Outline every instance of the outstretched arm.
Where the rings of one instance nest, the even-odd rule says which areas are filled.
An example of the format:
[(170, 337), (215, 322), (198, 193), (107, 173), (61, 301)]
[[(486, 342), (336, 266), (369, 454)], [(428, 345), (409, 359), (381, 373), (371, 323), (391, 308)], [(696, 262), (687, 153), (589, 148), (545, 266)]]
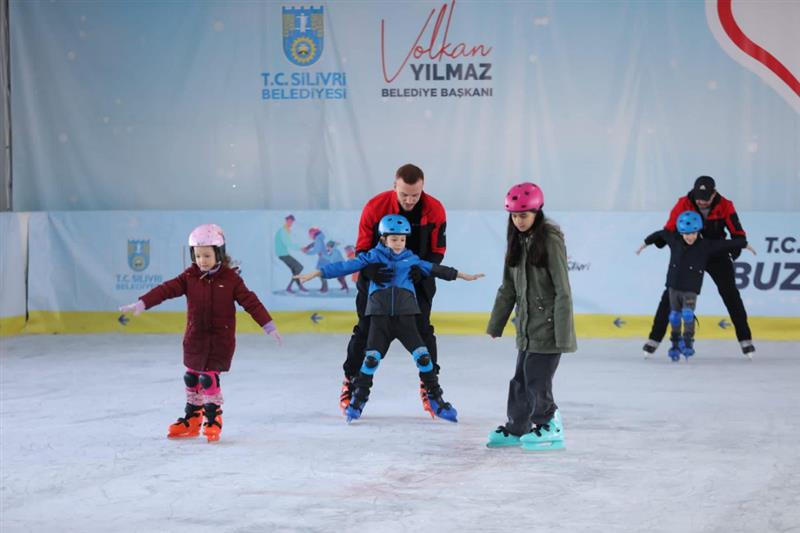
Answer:
[(245, 310), (262, 328), (267, 324), (272, 322), (272, 317), (254, 292), (249, 289), (241, 278), (238, 278), (233, 295), (236, 302), (245, 309)]
[(744, 238), (734, 238), (736, 239), (724, 240), (709, 240), (710, 246), (713, 254), (728, 253), (736, 252), (742, 249), (749, 249), (755, 256), (755, 251)]
[(411, 275), (414, 279), (414, 270), (417, 269), (425, 276), (432, 276), (447, 281), (452, 281), (456, 279), (463, 279), (467, 281), (473, 281), (485, 276), (482, 273), (473, 275), (460, 272), (454, 268), (447, 266), (429, 262), (421, 259), (417, 264), (413, 266)]
[(159, 285), (140, 297), (140, 301), (144, 302), (145, 309), (149, 309), (161, 303), (165, 300), (182, 296), (186, 293), (186, 275), (183, 273), (178, 276)]
[(485, 277), (485, 274), (481, 273), (477, 274), (467, 274), (462, 272), (458, 272), (457, 277), (464, 280), (469, 281), (474, 281), (483, 277)]

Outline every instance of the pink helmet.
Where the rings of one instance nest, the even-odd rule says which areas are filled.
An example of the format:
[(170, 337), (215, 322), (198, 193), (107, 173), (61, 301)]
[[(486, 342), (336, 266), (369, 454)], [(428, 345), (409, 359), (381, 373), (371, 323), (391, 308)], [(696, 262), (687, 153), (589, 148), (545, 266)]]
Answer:
[(195, 228), (191, 233), (189, 237), (188, 243), (190, 247), (199, 246), (224, 246), (225, 242), (223, 230), (217, 224), (204, 224)]
[(204, 224), (195, 228), (190, 234), (188, 241), (192, 262), (195, 262), (195, 258), (194, 247), (199, 246), (210, 246), (214, 247), (216, 262), (221, 263), (225, 257), (225, 240), (223, 231), (217, 224)]
[(544, 203), (544, 196), (542, 191), (536, 184), (529, 182), (525, 182), (512, 186), (505, 197), (505, 211), (512, 212), (537, 211), (541, 209)]

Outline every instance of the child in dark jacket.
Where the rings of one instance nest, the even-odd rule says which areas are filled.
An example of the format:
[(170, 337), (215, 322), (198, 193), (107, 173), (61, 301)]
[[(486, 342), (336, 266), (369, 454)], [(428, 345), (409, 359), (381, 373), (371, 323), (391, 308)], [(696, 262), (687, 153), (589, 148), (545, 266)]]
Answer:
[(398, 339), (410, 351), (419, 371), (419, 376), (426, 390), (432, 411), (436, 416), (457, 423), (457, 410), (442, 398), (442, 391), (428, 350), (416, 326), (415, 315), (420, 313), (413, 282), (410, 276), (412, 269), (418, 269), (426, 276), (433, 276), (450, 281), (457, 279), (472, 281), (485, 276), (465, 274), (452, 268), (424, 261), (405, 247), (407, 235), (411, 234), (411, 226), (407, 219), (400, 215), (386, 215), (379, 222), (380, 241), (376, 247), (351, 260), (323, 265), (320, 270), (295, 277), (303, 283), (316, 277), (331, 278), (343, 276), (360, 270), (370, 264), (383, 263), (392, 271), (392, 280), (385, 284), (370, 281), (366, 314), (371, 317), (364, 362), (355, 381), (355, 389), (352, 400), (345, 410), (348, 422), (360, 417), (364, 406), (368, 400), (375, 372), (393, 340)]
[(267, 333), (280, 345), (282, 340), (270, 315), (254, 293), (247, 288), (238, 272), (229, 267), (230, 258), (225, 255), (225, 239), (221, 228), (213, 224), (205, 224), (194, 229), (189, 237), (190, 254), (194, 264), (177, 277), (154, 288), (134, 303), (120, 307), (121, 311), (137, 315), (167, 299), (187, 295), (187, 326), (183, 341), (186, 394), (185, 415), (169, 426), (167, 438), (198, 437), (204, 415), (203, 433), (210, 443), (219, 440), (222, 425), (221, 408), (223, 402), (219, 373), (229, 370), (235, 347), (235, 303), (239, 303)]
[[(745, 239), (720, 240), (704, 239), (698, 234), (703, 227), (702, 217), (695, 211), (685, 211), (678, 216), (676, 225), (677, 233), (664, 230), (657, 231), (648, 236), (637, 251), (637, 255), (648, 245), (655, 244), (659, 247), (669, 246), (671, 254), (666, 281), (671, 309), (669, 319), (672, 329), (670, 341), (672, 345), (668, 352), (669, 357), (674, 361), (678, 361), (682, 353), (687, 359), (695, 353), (693, 346), (695, 330), (694, 326), (696, 301), (701, 289), (705, 268), (710, 258), (716, 254), (732, 252), (745, 248), (755, 254), (754, 250)], [(681, 319), (683, 323), (683, 333), (681, 336)]]

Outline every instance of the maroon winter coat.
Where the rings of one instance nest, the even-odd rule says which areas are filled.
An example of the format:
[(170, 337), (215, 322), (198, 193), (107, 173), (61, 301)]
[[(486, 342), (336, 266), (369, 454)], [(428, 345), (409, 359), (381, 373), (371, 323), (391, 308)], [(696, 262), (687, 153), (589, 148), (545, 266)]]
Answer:
[(187, 301), (187, 325), (183, 342), (185, 366), (196, 371), (229, 371), (235, 347), (235, 302), (240, 304), (253, 318), (262, 327), (273, 319), (253, 291), (249, 290), (237, 272), (225, 266), (211, 276), (204, 276), (200, 268), (193, 264), (176, 278), (167, 281), (140, 297), (147, 309), (155, 306), (168, 299), (186, 295)]

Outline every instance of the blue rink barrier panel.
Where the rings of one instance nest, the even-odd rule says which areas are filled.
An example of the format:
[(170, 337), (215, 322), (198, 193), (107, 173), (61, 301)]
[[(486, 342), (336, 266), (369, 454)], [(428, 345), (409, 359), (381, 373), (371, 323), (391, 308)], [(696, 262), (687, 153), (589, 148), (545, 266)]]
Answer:
[[(359, 212), (352, 211), (232, 211), (45, 212), (0, 215), (3, 231), (1, 273), (3, 284), (0, 321), (2, 334), (62, 332), (179, 332), (183, 330), (185, 301), (179, 297), (135, 318), (119, 321), (118, 307), (135, 299), (160, 283), (176, 276), (190, 264), (186, 240), (191, 228), (210, 221), (224, 227), (228, 251), (250, 289), (259, 296), (284, 331), (349, 332), (354, 322), (355, 281), (352, 276), (328, 281), (328, 292), (322, 292), (319, 278), (306, 284), (308, 292), (286, 291), (292, 273), (277, 253), (292, 256), (308, 272), (324, 262), (342, 260), (352, 254)], [(666, 221), (663, 213), (548, 212), (565, 233), (576, 322), (579, 336), (645, 336), (663, 288), (669, 255), (667, 250), (649, 247), (637, 257), (634, 252), (646, 236)], [(800, 236), (789, 229), (800, 227), (800, 213), (741, 213), (742, 221), (758, 256), (745, 251), (735, 262), (735, 272), (756, 338), (800, 339)], [(500, 211), (449, 211), (445, 264), (468, 273), (484, 272), (487, 277), (475, 282), (438, 282), (434, 308), (437, 331), (444, 333), (482, 334), (501, 279), (507, 215)], [(702, 323), (697, 336), (733, 338), (732, 326), (712, 281), (706, 278), (697, 311)], [(239, 321), (239, 331), (258, 331), (254, 322), (243, 313)], [(290, 213), (295, 219), (287, 231), (286, 218)]]

